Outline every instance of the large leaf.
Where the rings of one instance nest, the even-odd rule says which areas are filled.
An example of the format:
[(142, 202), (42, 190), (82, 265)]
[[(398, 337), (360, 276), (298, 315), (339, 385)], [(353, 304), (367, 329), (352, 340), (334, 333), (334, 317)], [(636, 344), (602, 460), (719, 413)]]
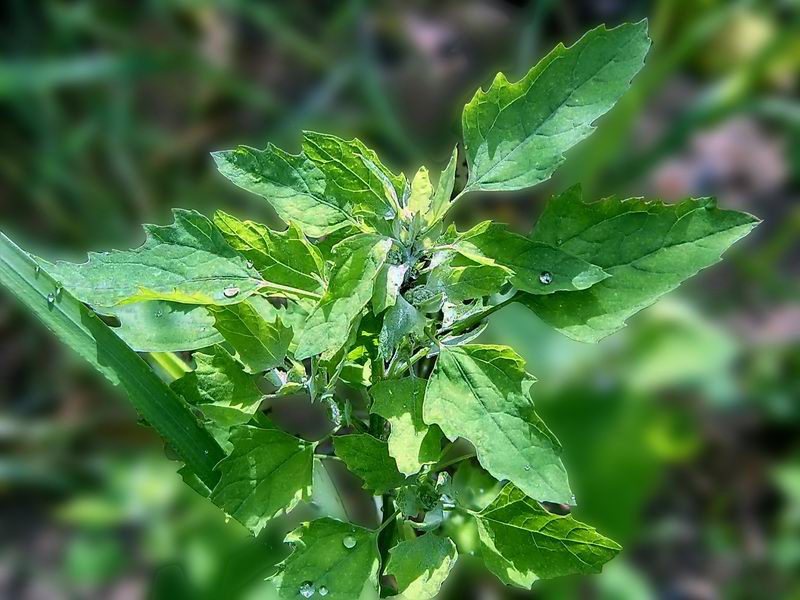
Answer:
[(309, 236), (321, 237), (348, 225), (356, 225), (356, 220), (346, 204), (338, 204), (338, 199), (327, 196), (325, 174), (303, 154), (292, 155), (270, 144), (263, 151), (240, 145), (234, 150), (214, 152), (212, 155), (220, 172), (239, 187), (263, 197), (274, 207), (279, 217), (287, 223), (294, 222)]
[(368, 434), (352, 434), (334, 437), (334, 444), (336, 455), (343, 460), (349, 470), (362, 479), (365, 488), (377, 495), (385, 493), (399, 486), (406, 479), (398, 470), (395, 460), (390, 456), (387, 443)]
[(233, 429), (230, 439), (233, 449), (229, 456), (222, 460), (217, 467), (222, 477), (210, 496), (213, 502), (257, 535), (270, 519), (295, 507), (300, 501), (308, 498), (311, 492), (313, 461), (313, 444), (276, 429), (265, 429), (244, 425)]
[(623, 327), (627, 318), (649, 305), (699, 271), (719, 261), (723, 252), (746, 234), (760, 221), (749, 214), (718, 209), (712, 199), (687, 200), (677, 204), (666, 204), (638, 199), (622, 200), (611, 198), (588, 204), (582, 203), (580, 188), (574, 187), (550, 201), (532, 233), (533, 239), (555, 245), (601, 267), (612, 276), (585, 291), (554, 294), (548, 297), (523, 294), (518, 299), (545, 321), (571, 338), (593, 343)]
[(396, 461), (398, 470), (405, 475), (411, 475), (418, 472), (423, 465), (435, 462), (439, 457), (440, 449), (441, 432), (437, 426), (430, 427), (423, 421), (422, 412), (426, 381), (416, 377), (408, 377), (398, 380), (385, 380), (377, 382), (370, 390), (374, 401), (369, 411), (385, 418), (389, 422), (391, 429), (388, 439), (388, 452)]
[(319, 297), (323, 289), (324, 261), (319, 251), (310, 243), (295, 224), (291, 223), (286, 231), (276, 232), (263, 225), (250, 221), (241, 221), (221, 211), (217, 211), (214, 216), (214, 222), (230, 245), (248, 259), (264, 278), (267, 289), (308, 297)]
[(57, 262), (51, 269), (52, 275), (82, 301), (94, 306), (107, 307), (122, 303), (143, 300), (164, 300), (190, 304), (230, 304), (242, 301), (262, 286), (262, 277), (227, 242), (210, 220), (196, 211), (174, 209), (174, 224), (167, 226), (145, 225), (146, 242), (135, 250), (91, 253), (87, 262), (80, 264)]
[(426, 390), (423, 413), (425, 423), (438, 425), (449, 439), (464, 438), (474, 444), (480, 464), (499, 480), (507, 479), (515, 483), (533, 498), (554, 502), (569, 503), (572, 497), (565, 470), (560, 458), (560, 445), (535, 412), (528, 390), (534, 379), (525, 371), (523, 359), (509, 347), (484, 345), (466, 345), (458, 347), (443, 346)]
[(385, 261), (392, 244), (391, 240), (373, 234), (359, 234), (341, 242), (335, 247), (334, 254), (335, 261), (328, 289), (308, 319), (299, 339), (295, 357), (299, 360), (325, 352), (334, 353), (345, 344), (349, 336), (352, 323), (364, 308), (371, 298), (376, 277)]
[(115, 386), (122, 388), (143, 419), (159, 433), (186, 464), (206, 485), (213, 486), (219, 478), (212, 468), (225, 455), (209, 433), (201, 427), (187, 405), (160, 379), (141, 358), (113, 333), (111, 329), (67, 291), (60, 289), (54, 279), (31, 258), (0, 232), (0, 282), (29, 309), (63, 342), (91, 364)]
[(220, 307), (212, 307), (211, 311), (215, 318), (215, 327), (235, 351), (238, 359), (253, 373), (263, 372), (272, 368), (283, 366), (287, 351), (292, 338), (292, 330), (285, 326), (277, 314), (272, 322), (266, 320), (258, 310), (248, 301), (236, 305)]
[(586, 289), (609, 276), (600, 267), (546, 243), (534, 241), (507, 230), (504, 226), (487, 221), (478, 225), (461, 236), (454, 244), (455, 249), (466, 257), (486, 265), (502, 267), (510, 273), (509, 280), (518, 289), (535, 294), (549, 294), (559, 291), (570, 291)]
[(294, 551), (280, 566), (279, 573), (272, 578), (281, 599), (294, 600), (323, 597), (327, 600), (377, 600), (380, 559), (376, 536), (372, 531), (329, 518), (323, 518), (305, 523), (286, 536), (286, 542), (293, 544)]
[(507, 484), (491, 504), (476, 515), (481, 545), (481, 554), (488, 568), (507, 584), (529, 589), (534, 580), (574, 574), (587, 574), (600, 572), (602, 565), (614, 557), (621, 549), (619, 545), (569, 515), (562, 516), (549, 513), (538, 503), (512, 484)]
[(430, 532), (422, 536), (400, 543), (390, 550), (390, 557), (384, 573), (395, 576), (399, 594), (396, 598), (405, 598), (409, 600), (429, 600), (435, 598), (457, 560), (458, 554), (455, 544), (448, 537), (440, 537)]
[(471, 101), (465, 106), (462, 119), (465, 151), (470, 170), (466, 190), (517, 190), (534, 185), (547, 179), (564, 160), (563, 153), (589, 135), (594, 129), (592, 123), (611, 108), (629, 86), (631, 80), (640, 69), (650, 44), (646, 21), (635, 24), (625, 24), (610, 30), (601, 26), (587, 33), (571, 47), (558, 46), (516, 83), (510, 83), (501, 72), (486, 92), (479, 90)]

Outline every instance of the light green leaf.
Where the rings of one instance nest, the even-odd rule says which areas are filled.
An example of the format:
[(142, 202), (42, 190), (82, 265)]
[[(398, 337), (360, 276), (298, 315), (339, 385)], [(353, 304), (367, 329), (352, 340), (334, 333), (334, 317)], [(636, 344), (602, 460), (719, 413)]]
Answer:
[(214, 222), (230, 245), (248, 259), (265, 280), (265, 287), (272, 292), (316, 298), (322, 293), (324, 280), (324, 262), (321, 254), (306, 238), (301, 231), (294, 223), (290, 223), (288, 229), (282, 232), (276, 232), (263, 225), (249, 221), (241, 221), (221, 211), (217, 211), (214, 216)]
[(428, 169), (422, 165), (418, 170), (411, 182), (411, 190), (407, 207), (409, 211), (413, 214), (427, 215), (431, 205), (433, 190), (429, 175)]
[(348, 225), (356, 225), (356, 220), (345, 204), (338, 204), (337, 199), (326, 194), (325, 174), (310, 160), (302, 154), (292, 155), (270, 144), (263, 151), (241, 145), (234, 150), (211, 153), (219, 171), (236, 185), (248, 191), (264, 197), (275, 209), (279, 217), (286, 223), (295, 222), (308, 236), (321, 237)]
[(281, 599), (300, 600), (306, 597), (311, 598), (324, 597), (328, 600), (378, 600), (378, 581), (380, 562), (376, 536), (372, 531), (329, 518), (323, 518), (305, 523), (287, 535), (285, 541), (294, 545), (293, 553), (280, 565), (278, 574), (271, 578)]
[(467, 345), (442, 348), (426, 390), (423, 413), (424, 421), (429, 424), (438, 424), (448, 439), (465, 438), (475, 446), (478, 459), (482, 466), (499, 480), (507, 479), (515, 483), (533, 498), (554, 502), (569, 503), (572, 497), (565, 470), (560, 457), (560, 446), (555, 438), (535, 412), (528, 390), (534, 379), (525, 371), (523, 359), (509, 347), (484, 345)]
[(223, 459), (216, 468), (221, 473), (221, 477), (211, 496), (213, 502), (257, 535), (271, 519), (280, 514), (291, 510), (302, 500), (306, 500), (310, 496), (312, 480), (313, 444), (276, 429), (266, 429), (243, 425), (233, 429), (230, 438), (233, 448), (229, 456)]
[(388, 262), (383, 265), (376, 280), (372, 300), (372, 306), (373, 312), (377, 315), (395, 304), (400, 288), (403, 284), (408, 267), (406, 264), (389, 264)]
[(313, 484), (312, 495), (310, 501), (319, 511), (321, 515), (344, 521), (349, 521), (344, 500), (338, 490), (334, 481), (328, 472), (323, 460), (315, 457), (313, 467)]
[(504, 226), (486, 221), (460, 236), (454, 245), (455, 250), (470, 259), (483, 264), (501, 267), (509, 272), (509, 281), (518, 289), (535, 294), (551, 294), (557, 291), (570, 291), (586, 289), (609, 276), (600, 267), (543, 242), (534, 241), (507, 230)]
[(103, 313), (108, 313), (118, 318), (121, 324), (112, 330), (136, 352), (160, 352), (189, 351), (211, 346), (222, 341), (222, 335), (214, 329), (214, 320), (205, 307), (155, 300), (120, 305), (101, 309)]
[(143, 300), (165, 300), (188, 304), (231, 304), (240, 302), (256, 291), (262, 284), (262, 278), (256, 270), (248, 266), (245, 259), (232, 249), (209, 219), (195, 211), (174, 209), (175, 223), (168, 226), (145, 225), (146, 239), (145, 244), (134, 250), (103, 253), (90, 253), (88, 262), (80, 264), (58, 262), (51, 269), (53, 276), (82, 301), (94, 306), (103, 307)]
[(248, 301), (236, 305), (221, 307), (214, 307), (210, 309), (215, 319), (215, 327), (235, 351), (237, 359), (243, 363), (252, 373), (258, 373), (283, 365), (292, 337), (292, 331), (276, 316), (273, 322), (266, 321), (260, 312)]
[(621, 549), (619, 545), (569, 515), (561, 516), (549, 513), (537, 502), (526, 496), (523, 491), (511, 484), (507, 484), (491, 504), (479, 513), (475, 514), (478, 524), (482, 555), (487, 566), (506, 584), (529, 588), (535, 580), (574, 574), (587, 574), (600, 572), (602, 565), (612, 559)]
[(372, 296), (375, 279), (387, 256), (392, 244), (391, 240), (372, 234), (360, 234), (340, 242), (334, 249), (335, 263), (331, 274), (329, 287), (308, 319), (299, 339), (295, 357), (299, 360), (323, 353), (335, 353), (347, 342), (352, 324), (367, 304)]
[(596, 342), (623, 327), (627, 319), (659, 298), (699, 271), (719, 261), (723, 252), (757, 225), (759, 220), (749, 214), (718, 209), (711, 199), (686, 200), (677, 204), (666, 204), (638, 199), (622, 200), (611, 198), (589, 204), (582, 203), (580, 188), (574, 187), (550, 201), (532, 233), (534, 240), (557, 244), (562, 249), (602, 267), (611, 277), (582, 292), (544, 296), (520, 295), (519, 300), (546, 322), (568, 336), (579, 341)]
[(379, 337), (379, 343), (378, 352), (380, 356), (387, 359), (391, 357), (401, 340), (412, 334), (419, 336), (423, 334), (424, 328), (427, 322), (425, 316), (405, 300), (402, 296), (398, 296), (394, 305), (385, 314), (381, 331)]
[(423, 465), (436, 462), (440, 453), (441, 432), (437, 426), (430, 427), (424, 422), (422, 415), (426, 381), (416, 377), (407, 377), (399, 380), (385, 380), (377, 382), (370, 390), (374, 401), (369, 411), (385, 418), (389, 422), (391, 429), (388, 439), (388, 452), (396, 461), (398, 470), (407, 476), (418, 472)]
[(456, 170), (458, 162), (458, 148), (456, 147), (447, 166), (440, 176), (431, 200), (430, 210), (426, 216), (426, 222), (430, 225), (434, 224), (442, 218), (449, 208), (455, 182)]
[(470, 171), (466, 190), (517, 190), (545, 181), (564, 160), (563, 153), (589, 135), (594, 129), (592, 123), (611, 108), (628, 88), (631, 80), (641, 68), (650, 45), (646, 20), (635, 24), (625, 24), (610, 30), (602, 26), (590, 31), (569, 48), (559, 45), (517, 83), (509, 83), (501, 72), (487, 91), (479, 90), (471, 101), (465, 106), (462, 118), (465, 150)]
[(213, 486), (219, 477), (212, 468), (225, 454), (209, 433), (200, 425), (188, 406), (165, 384), (141, 358), (114, 334), (110, 328), (68, 291), (61, 289), (49, 272), (49, 266), (42, 268), (30, 256), (0, 232), (0, 283), (35, 315), (63, 342), (88, 362), (112, 384), (124, 390), (133, 406), (146, 422), (155, 429), (186, 464), (188, 468), (208, 486)]
[(253, 376), (245, 372), (240, 364), (221, 346), (215, 346), (207, 352), (198, 352), (193, 355), (197, 365), (196, 369), (173, 382), (171, 386), (191, 404), (198, 405), (206, 417), (226, 428), (231, 426), (248, 422), (258, 409), (262, 400), (262, 394), (256, 384)]
[(478, 298), (499, 292), (508, 277), (507, 271), (503, 267), (479, 264), (463, 257), (454, 257), (433, 269), (429, 278), (428, 285), (431, 289), (444, 292), (450, 302), (461, 302), (465, 300)]
[(399, 594), (396, 598), (406, 598), (410, 600), (429, 600), (435, 598), (457, 560), (458, 554), (455, 544), (448, 537), (440, 537), (430, 532), (415, 539), (401, 542), (389, 551), (390, 557), (385, 570), (386, 574), (395, 576)]
[(398, 470), (395, 460), (389, 455), (388, 444), (368, 434), (350, 434), (333, 438), (336, 455), (342, 459), (349, 470), (362, 479), (365, 488), (377, 495), (385, 493), (399, 486), (406, 479)]

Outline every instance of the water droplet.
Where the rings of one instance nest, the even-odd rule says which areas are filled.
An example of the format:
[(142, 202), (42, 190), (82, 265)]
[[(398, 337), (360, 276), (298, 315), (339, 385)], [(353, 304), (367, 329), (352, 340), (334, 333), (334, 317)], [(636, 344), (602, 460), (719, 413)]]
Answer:
[(35, 276), (38, 277), (41, 271), (41, 269), (40, 265), (37, 264), (35, 267)]
[(543, 271), (539, 276), (539, 280), (541, 284), (546, 285), (550, 284), (552, 281), (552, 275), (551, 273), (547, 271)]
[(163, 315), (163, 311), (162, 309), (158, 309), (155, 313), (155, 317), (157, 318), (161, 318)]
[(524, 469), (527, 473), (528, 472), (531, 470), (531, 466), (529, 465), (525, 465)]
[(238, 295), (240, 291), (241, 290), (237, 287), (228, 287), (230, 288), (226, 288), (223, 292), (223, 295), (227, 298), (232, 298)]
[(318, 591), (319, 595), (322, 596), (327, 596), (329, 592), (328, 588), (324, 586), (321, 586)]
[(49, 306), (52, 306), (55, 302), (55, 296), (53, 293), (49, 293), (47, 296), (47, 302)]
[(299, 589), (299, 594), (305, 598), (309, 598), (313, 596), (315, 592), (315, 588), (312, 582), (308, 581), (302, 583)]
[(247, 268), (253, 268), (254, 266), (254, 262), (251, 260), (247, 260), (246, 264), (247, 266)]
[(343, 538), (343, 544), (346, 548), (351, 549), (355, 547), (357, 543), (356, 539), (353, 535), (348, 535)]
[(576, 498), (577, 497), (573, 494), (570, 499), (570, 504), (574, 506), (577, 504)]
[(205, 451), (204, 449), (204, 454), (208, 455), (209, 453), (210, 452), (206, 449)]

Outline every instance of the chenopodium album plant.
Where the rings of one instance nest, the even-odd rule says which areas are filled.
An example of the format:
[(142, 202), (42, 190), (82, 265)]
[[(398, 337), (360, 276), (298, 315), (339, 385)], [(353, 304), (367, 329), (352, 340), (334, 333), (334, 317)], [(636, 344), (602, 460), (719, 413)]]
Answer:
[[(135, 250), (92, 254), (84, 264), (34, 260), (3, 237), (2, 279), (59, 335), (126, 391), (146, 422), (159, 431), (184, 463), (183, 478), (257, 536), (275, 517), (306, 501), (331, 508), (287, 535), (293, 549), (272, 579), (282, 598), (368, 599), (382, 592), (415, 599), (434, 598), (458, 558), (454, 523), (473, 522), (478, 534), (478, 552), (488, 569), (507, 584), (528, 589), (535, 580), (574, 573), (595, 573), (621, 549), (616, 543), (566, 513), (575, 502), (556, 438), (536, 413), (529, 388), (535, 380), (512, 347), (475, 343), (490, 314), (515, 301), (570, 338), (593, 343), (623, 327), (626, 319), (710, 264), (758, 222), (752, 215), (718, 209), (711, 198), (690, 199), (674, 204), (612, 197), (587, 204), (575, 186), (552, 198), (528, 236), (487, 220), (464, 232), (443, 223), (453, 205), (472, 192), (521, 190), (545, 181), (564, 160), (563, 153), (591, 133), (594, 121), (614, 105), (641, 67), (650, 44), (645, 22), (592, 30), (569, 48), (559, 45), (516, 84), (499, 74), (486, 91), (479, 90), (463, 111), (463, 154), (469, 171), (463, 189), (454, 194), (459, 149), (434, 183), (423, 166), (410, 180), (389, 170), (362, 142), (305, 131), (301, 153), (294, 155), (270, 145), (262, 151), (245, 146), (213, 154), (220, 172), (238, 186), (265, 198), (288, 226), (283, 232), (218, 211), (212, 220), (192, 210), (175, 210), (172, 226), (146, 226), (146, 243)], [(289, 395), (323, 404), (330, 411), (330, 433), (314, 442), (282, 429), (268, 414), (273, 399)], [(383, 518), (374, 529), (349, 523), (324, 463), (340, 460), (375, 498)], [(146, 352), (172, 380), (168, 387), (135, 352)], [(191, 350), (193, 369), (174, 355)]]

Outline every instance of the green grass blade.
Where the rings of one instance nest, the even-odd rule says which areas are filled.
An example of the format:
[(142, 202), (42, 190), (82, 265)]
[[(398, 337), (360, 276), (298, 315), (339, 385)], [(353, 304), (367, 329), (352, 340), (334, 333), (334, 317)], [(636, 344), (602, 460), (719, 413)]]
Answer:
[(186, 404), (151, 370), (149, 366), (91, 311), (68, 292), (59, 288), (58, 283), (25, 252), (0, 231), (0, 283), (11, 292), (66, 344), (89, 362), (113, 384), (122, 388), (137, 411), (167, 442), (192, 471), (212, 488), (220, 476), (212, 469), (225, 455), (213, 438), (199, 423)]

